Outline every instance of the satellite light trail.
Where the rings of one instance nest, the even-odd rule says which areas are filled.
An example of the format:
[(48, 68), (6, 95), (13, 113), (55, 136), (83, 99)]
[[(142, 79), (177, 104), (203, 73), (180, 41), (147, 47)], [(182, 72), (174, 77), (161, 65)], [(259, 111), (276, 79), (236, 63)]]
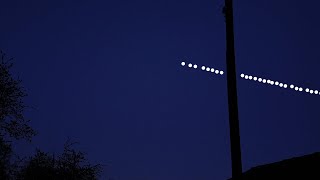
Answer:
[[(205, 66), (201, 66), (201, 70), (204, 71), (205, 71), (217, 74), (218, 75), (222, 75), (225, 73), (221, 70), (217, 70), (219, 69), (212, 68)], [(181, 62), (182, 67), (183, 66), (186, 66), (190, 68), (198, 69), (198, 65), (190, 63), (188, 64), (185, 62)]]
[[(259, 77), (253, 77), (253, 81), (254, 80), (258, 78), (258, 82), (261, 83), (278, 86), (281, 88), (285, 88), (286, 89), (288, 88), (298, 92), (303, 92), (304, 90), (304, 88), (297, 86), (293, 84), (290, 84), (288, 87), (288, 84), (282, 82), (276, 81), (275, 81), (268, 79), (267, 80), (263, 78)], [(314, 90), (307, 88), (305, 88), (305, 92), (308, 93), (318, 95), (320, 95), (320, 92), (318, 90)], [(246, 75), (242, 73), (240, 76), (240, 77), (245, 79), (246, 80), (251, 80), (252, 75)]]
[[(297, 86), (293, 84), (288, 85), (287, 83), (276, 81), (270, 79), (266, 79), (266, 78), (249, 75), (242, 73), (241, 72), (240, 77), (246, 80), (249, 80), (254, 81), (259, 83), (268, 84), (272, 86), (277, 86), (281, 88), (295, 90), (293, 91), (301, 92), (305, 92), (311, 94), (320, 95), (320, 91), (307, 88), (305, 88), (305, 89), (299, 86)], [(218, 75), (223, 75), (224, 73), (224, 71), (202, 65), (200, 69), (200, 66), (199, 67), (200, 70), (208, 72)], [(182, 67), (183, 66), (186, 66), (190, 68), (198, 69), (198, 65), (190, 63), (188, 64), (185, 62), (181, 62)]]

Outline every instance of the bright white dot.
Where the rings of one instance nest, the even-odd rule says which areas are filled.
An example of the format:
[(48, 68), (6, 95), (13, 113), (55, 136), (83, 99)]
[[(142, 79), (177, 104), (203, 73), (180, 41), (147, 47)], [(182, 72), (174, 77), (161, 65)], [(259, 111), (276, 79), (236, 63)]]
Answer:
[(253, 77), (251, 76), (249, 76), (249, 80), (252, 80)]
[(294, 85), (291, 84), (290, 87), (292, 90), (294, 87)]
[(301, 93), (303, 90), (303, 88), (300, 87), (299, 90)]
[(297, 91), (300, 89), (297, 87), (293, 88)]
[(267, 80), (268, 85), (270, 82), (270, 80)]
[(215, 73), (218, 74), (219, 74), (219, 70), (215, 70)]
[(188, 67), (190, 67), (191, 69), (192, 65), (191, 62), (190, 64), (189, 62)]
[(277, 81), (276, 80), (275, 85), (279, 85), (279, 82)]
[(206, 71), (210, 71), (210, 68), (208, 67), (207, 66)]
[(262, 78), (259, 78), (258, 81), (261, 82), (262, 80)]
[(204, 70), (207, 68), (204, 66), (202, 66), (201, 69)]
[(248, 79), (250, 77), (247, 75), (245, 75), (245, 79)]
[(305, 91), (308, 92), (309, 92), (309, 89), (307, 87)]
[(187, 64), (185, 62), (181, 62), (181, 65), (184, 66)]
[(193, 65), (193, 66), (196, 70), (197, 66), (197, 65)]
[(266, 83), (266, 79), (263, 79), (262, 82), (265, 83)]
[(284, 84), (283, 87), (286, 88), (287, 88), (287, 84)]
[(283, 83), (280, 83), (279, 86), (282, 87), (283, 87)]
[(313, 92), (316, 94), (318, 94), (318, 91), (316, 90)]
[(240, 77), (243, 78), (246, 76), (243, 74), (241, 74)]
[(314, 91), (312, 90), (310, 90), (310, 94), (313, 94)]
[(211, 68), (211, 72), (214, 72), (215, 71), (214, 68)]
[(274, 85), (274, 81), (270, 81), (270, 84), (273, 85)]
[(253, 77), (253, 80), (256, 81), (257, 81), (257, 77)]
[(223, 75), (225, 73), (222, 71), (220, 71), (220, 75)]

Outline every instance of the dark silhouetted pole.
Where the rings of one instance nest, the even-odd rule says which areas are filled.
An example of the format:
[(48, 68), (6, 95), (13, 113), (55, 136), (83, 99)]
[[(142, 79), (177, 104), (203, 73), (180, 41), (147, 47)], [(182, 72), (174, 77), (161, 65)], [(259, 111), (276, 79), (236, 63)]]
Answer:
[(240, 138), (239, 122), (238, 113), (237, 90), (236, 85), (236, 69), (235, 60), (234, 41), (234, 37), (233, 14), (233, 4), (232, 0), (225, 0), (225, 5), (224, 10), (226, 26), (226, 53), (227, 75), (227, 81), (228, 97), (229, 115), (230, 137), (231, 150), (232, 170), (232, 179), (239, 179), (242, 173), (241, 151)]

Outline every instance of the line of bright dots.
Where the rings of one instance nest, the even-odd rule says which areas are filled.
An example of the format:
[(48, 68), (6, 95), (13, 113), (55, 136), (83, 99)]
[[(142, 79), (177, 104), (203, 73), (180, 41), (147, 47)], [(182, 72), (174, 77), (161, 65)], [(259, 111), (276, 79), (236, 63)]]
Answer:
[[(240, 76), (240, 77), (245, 79), (247, 80), (251, 80), (259, 82), (264, 84), (275, 85), (285, 89), (289, 88), (294, 90), (296, 91), (303, 92), (305, 89), (305, 92), (312, 94), (320, 95), (320, 91), (316, 90), (308, 89), (310, 88), (303, 89), (302, 87), (296, 86), (292, 84), (289, 87), (288, 84), (277, 81), (275, 81), (268, 79), (263, 78), (249, 75), (246, 75), (242, 73)], [(201, 66), (201, 70), (214, 73), (217, 74), (223, 75), (225, 73), (221, 70), (219, 70), (212, 68), (204, 66)], [(198, 67), (198, 65), (190, 63), (188, 64), (185, 62), (181, 62), (182, 67), (183, 66), (188, 66), (186, 67), (197, 69)]]
[[(246, 75), (242, 73), (240, 76), (240, 77), (245, 79), (248, 80), (258, 81), (258, 82), (266, 84), (274, 85), (278, 86), (282, 88), (288, 88), (292, 89), (296, 91), (302, 92), (305, 90), (302, 87), (296, 86), (292, 84), (289, 86), (286, 84), (281, 82), (275, 81), (272, 80), (259, 77), (259, 78), (254, 76), (248, 75)], [(320, 95), (320, 91), (316, 90), (312, 90), (312, 89), (307, 88), (306, 87), (305, 92), (312, 94)]]
[[(201, 66), (201, 70), (214, 73), (218, 75), (218, 74), (222, 75), (225, 73), (221, 70), (220, 70), (204, 66)], [(183, 66), (188, 66), (186, 67), (197, 69), (198, 67), (198, 65), (190, 63), (188, 64), (185, 62), (181, 62), (182, 67)]]

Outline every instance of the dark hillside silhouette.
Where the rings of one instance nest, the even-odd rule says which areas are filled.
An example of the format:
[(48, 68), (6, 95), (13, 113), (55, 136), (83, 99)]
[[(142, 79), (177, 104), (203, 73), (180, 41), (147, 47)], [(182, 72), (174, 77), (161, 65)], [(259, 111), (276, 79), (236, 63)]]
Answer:
[[(307, 155), (288, 159), (273, 163), (259, 166), (250, 169), (242, 174), (241, 180), (264, 180), (289, 179), (312, 180), (316, 180), (320, 179), (320, 152)], [(231, 178), (230, 180), (235, 180)]]

